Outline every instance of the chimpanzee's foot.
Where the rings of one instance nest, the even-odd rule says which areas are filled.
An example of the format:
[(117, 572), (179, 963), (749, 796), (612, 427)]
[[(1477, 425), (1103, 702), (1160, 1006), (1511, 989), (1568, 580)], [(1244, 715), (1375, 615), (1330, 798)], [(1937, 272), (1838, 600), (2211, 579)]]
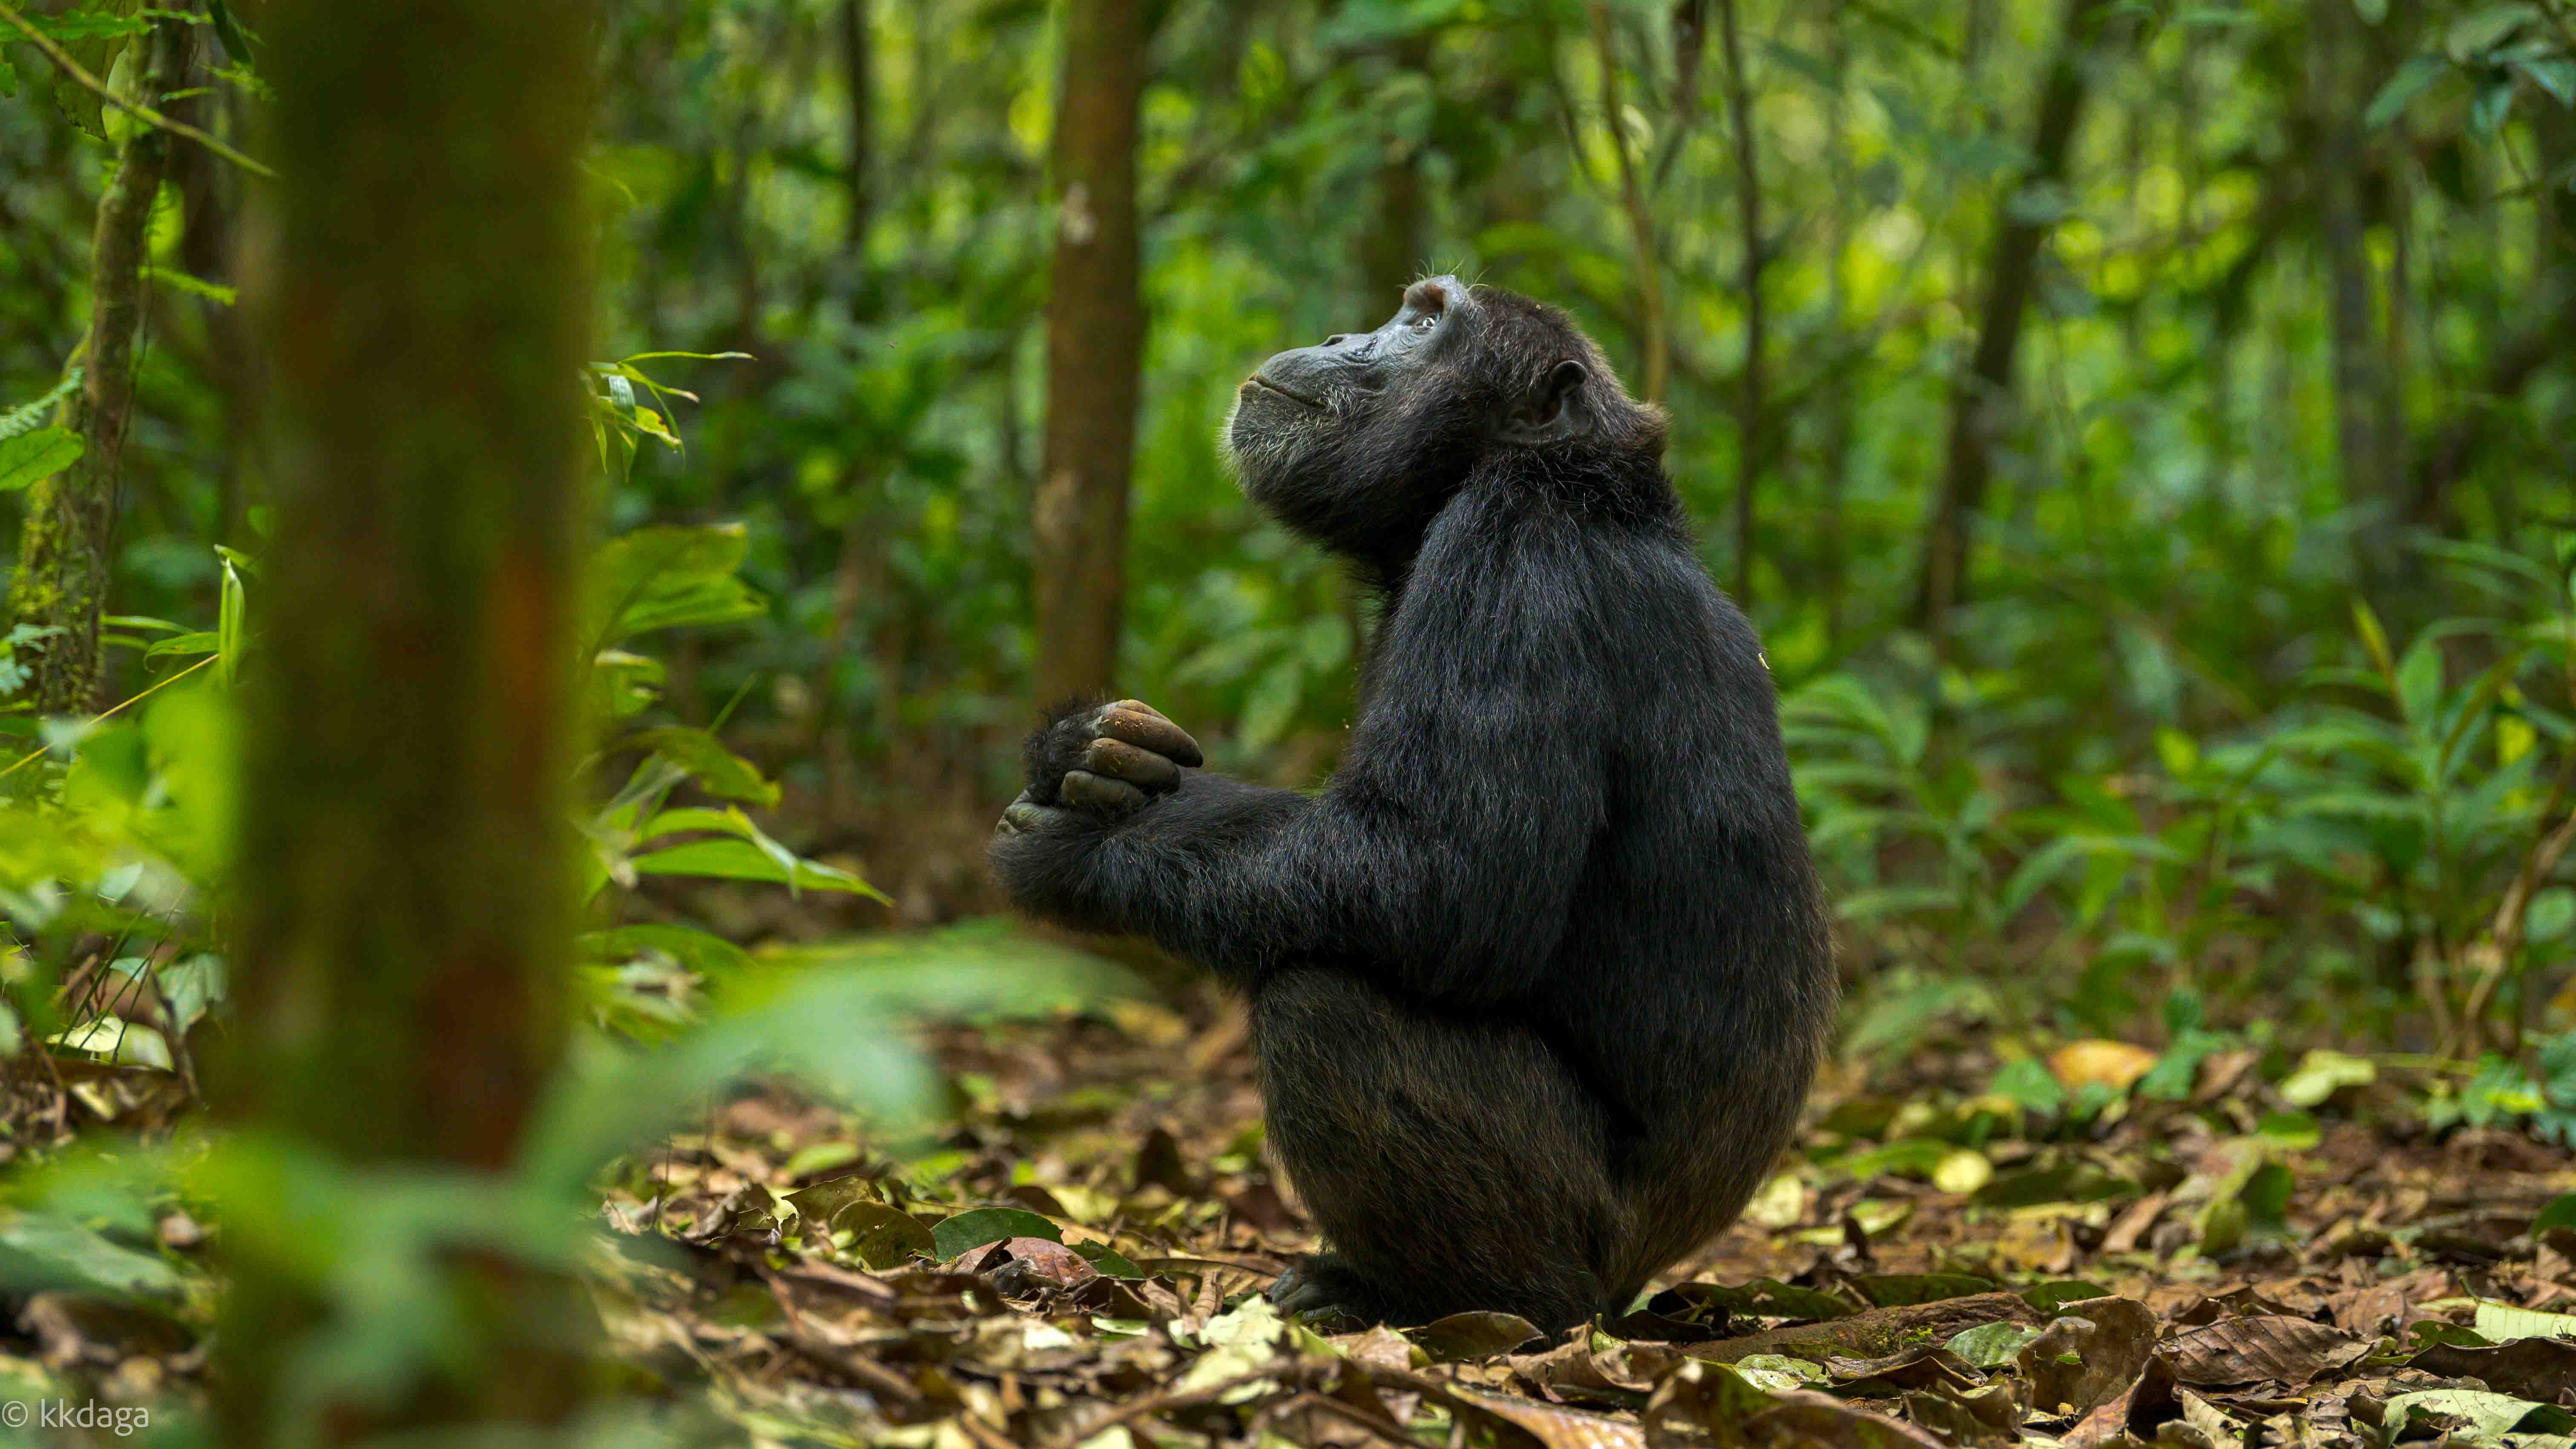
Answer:
[(1366, 1325), (1382, 1322), (1385, 1314), (1379, 1295), (1357, 1271), (1333, 1253), (1301, 1257), (1268, 1290), (1266, 1297), (1281, 1314), (1301, 1314), (1313, 1319), (1339, 1315)]

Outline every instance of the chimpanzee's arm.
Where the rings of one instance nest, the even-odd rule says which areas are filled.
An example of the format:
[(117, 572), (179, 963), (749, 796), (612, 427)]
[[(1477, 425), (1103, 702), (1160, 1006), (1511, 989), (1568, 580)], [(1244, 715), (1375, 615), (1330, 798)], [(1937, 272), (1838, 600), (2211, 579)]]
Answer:
[(1372, 695), (1342, 769), (1318, 797), (1190, 771), (1172, 793), (1118, 819), (1051, 809), (1037, 827), (997, 840), (992, 860), (1020, 906), (1079, 928), (1141, 933), (1246, 985), (1285, 963), (1328, 960), (1377, 975), (1391, 988), (1426, 999), (1491, 1002), (1529, 990), (1555, 952), (1589, 848), (1604, 823), (1612, 669), (1653, 667), (1647, 659), (1609, 660), (1601, 642), (1624, 634), (1596, 616), (1615, 595), (1601, 544), (1564, 517), (1522, 516), (1464, 494), (1437, 521), (1380, 641)]

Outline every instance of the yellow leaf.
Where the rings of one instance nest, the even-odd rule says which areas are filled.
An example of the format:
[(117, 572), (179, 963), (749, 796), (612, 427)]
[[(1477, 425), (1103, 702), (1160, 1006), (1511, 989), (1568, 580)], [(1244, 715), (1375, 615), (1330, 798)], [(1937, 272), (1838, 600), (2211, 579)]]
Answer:
[(2063, 1087), (2074, 1090), (2095, 1082), (2122, 1093), (2155, 1065), (2157, 1054), (2136, 1045), (2105, 1039), (2088, 1039), (2067, 1043), (2048, 1057), (2049, 1069)]

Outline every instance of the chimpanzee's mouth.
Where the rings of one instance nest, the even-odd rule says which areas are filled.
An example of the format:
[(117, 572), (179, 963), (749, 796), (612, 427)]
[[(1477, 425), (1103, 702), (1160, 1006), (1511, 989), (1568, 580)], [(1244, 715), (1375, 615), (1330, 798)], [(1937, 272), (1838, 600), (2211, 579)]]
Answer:
[(1328, 410), (1320, 400), (1309, 397), (1277, 383), (1260, 374), (1256, 373), (1247, 380), (1247, 386), (1255, 386), (1277, 394), (1305, 407), (1319, 412)]

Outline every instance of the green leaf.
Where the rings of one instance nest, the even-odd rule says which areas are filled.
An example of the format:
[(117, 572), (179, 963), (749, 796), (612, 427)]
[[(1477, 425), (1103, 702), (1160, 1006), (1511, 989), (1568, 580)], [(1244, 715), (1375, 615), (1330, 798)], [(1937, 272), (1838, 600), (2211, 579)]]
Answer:
[(141, 270), (144, 277), (168, 285), (176, 290), (227, 306), (236, 305), (237, 289), (198, 278), (183, 271), (155, 266), (147, 266)]
[(2472, 101), (2468, 119), (2471, 133), (2483, 137), (2491, 137), (2500, 131), (2510, 112), (2514, 91), (2511, 81), (2506, 79), (2494, 79), (2481, 86)]
[(171, 1018), (175, 1034), (184, 1038), (188, 1030), (209, 1011), (228, 998), (228, 966), (223, 957), (209, 953), (201, 953), (163, 963), (156, 970), (159, 986)]
[(47, 1038), (48, 1041), (117, 1065), (146, 1067), (164, 1071), (174, 1070), (174, 1062), (166, 1041), (157, 1029), (127, 1022), (116, 1016), (104, 1016)]
[(0, 493), (25, 489), (70, 467), (82, 457), (86, 446), (80, 436), (60, 427), (49, 427), (0, 440)]
[(180, 1275), (164, 1260), (118, 1245), (93, 1230), (56, 1213), (31, 1210), (0, 1221), (0, 1287), (15, 1295), (48, 1290), (81, 1292), (125, 1300), (178, 1298), (183, 1290)]
[(1974, 1367), (1985, 1370), (1999, 1369), (2011, 1364), (2020, 1350), (2041, 1334), (2039, 1328), (2008, 1322), (1998, 1322), (1967, 1329), (1953, 1336), (1945, 1345), (1946, 1349)]
[(220, 647), (220, 636), (216, 632), (203, 631), (184, 634), (157, 641), (145, 650), (144, 658), (148, 660), (172, 656), (191, 656), (217, 653)]
[(2472, 1328), (2492, 1343), (2502, 1343), (2523, 1338), (2557, 1338), (2576, 1337), (2576, 1315), (2544, 1312), (2482, 1299), (2477, 1301)]
[(2112, 1290), (2102, 1285), (2083, 1280), (2057, 1280), (2021, 1291), (2020, 1297), (2040, 1314), (2053, 1316), (2067, 1303), (2112, 1296)]
[(2490, 6), (2453, 22), (2445, 33), (2444, 46), (2451, 59), (2463, 65), (2474, 61), (2508, 38), (2520, 27), (2539, 18), (2538, 6), (2528, 3), (2510, 3)]
[(20, 436), (34, 430), (42, 424), (45, 413), (78, 389), (84, 372), (76, 365), (69, 368), (55, 387), (33, 401), (0, 413), (0, 441)]
[[(2363, 122), (2365, 129), (2376, 130), (2393, 120), (2422, 92), (2453, 70), (2450, 62), (2441, 55), (2423, 54), (2409, 58), (2383, 85), (2366, 110)], [(2379, 636), (2376, 619), (2367, 617), (2367, 610), (2356, 604), (2356, 613), (2366, 618), (2366, 638)], [(2381, 641), (2373, 653), (2384, 653), (2386, 645)]]
[(933, 1231), (905, 1212), (882, 1203), (855, 1203), (834, 1213), (828, 1222), (833, 1231), (846, 1230), (854, 1234), (849, 1249), (871, 1270), (885, 1271), (901, 1267), (918, 1257), (939, 1258)]
[(2541, 58), (2517, 60), (2515, 67), (2563, 106), (2576, 105), (2576, 62), (2561, 55)]
[(2553, 1198), (2534, 1219), (2528, 1230), (2531, 1235), (2536, 1237), (2544, 1233), (2557, 1230), (2576, 1228), (2576, 1193), (2566, 1193)]
[(888, 899), (865, 881), (840, 870), (798, 858), (784, 864), (747, 840), (721, 839), (690, 842), (635, 858), (631, 864), (639, 873), (758, 881), (868, 896), (881, 901)]
[(735, 577), (749, 549), (747, 531), (739, 523), (697, 526), (657, 526), (635, 530), (603, 544), (593, 562), (589, 635), (602, 649), (634, 634), (660, 628), (720, 624), (758, 617), (767, 611), (765, 601)]
[(931, 1229), (937, 1257), (948, 1262), (978, 1247), (1016, 1237), (1033, 1237), (1062, 1243), (1061, 1229), (1051, 1220), (1022, 1208), (990, 1207), (971, 1210), (943, 1220)]
[(2284, 1100), (2299, 1108), (2312, 1108), (2322, 1104), (2338, 1090), (2373, 1083), (2376, 1078), (2376, 1065), (2367, 1059), (2325, 1049), (2312, 1049), (2303, 1056), (2297, 1068), (2280, 1084), (2279, 1091)]
[(741, 801), (766, 808), (779, 804), (780, 787), (763, 777), (757, 767), (728, 749), (708, 730), (675, 725), (642, 730), (619, 741), (618, 748), (656, 753), (689, 774), (710, 796)]
[(2415, 1436), (2402, 1434), (2420, 1409), (2429, 1426), (2445, 1420), (2467, 1420), (2467, 1426), (2444, 1436), (2457, 1443), (2488, 1444), (2501, 1442), (2502, 1436), (2519, 1429), (2535, 1433), (2563, 1433), (2576, 1426), (2576, 1416), (2562, 1409), (2500, 1393), (2466, 1389), (2438, 1389), (2393, 1395), (2386, 1402), (2382, 1423), (2390, 1441)]
[(1076, 1253), (1094, 1266), (1103, 1276), (1136, 1280), (1142, 1279), (1147, 1275), (1131, 1261), (1102, 1244), (1094, 1242), (1083, 1242), (1070, 1245)]
[(2030, 1111), (2041, 1113), (2055, 1113), (2065, 1105), (2066, 1091), (2043, 1062), (2035, 1058), (2024, 1058), (2006, 1064), (1999, 1069), (1988, 1088), (1989, 1093), (2010, 1099)]

